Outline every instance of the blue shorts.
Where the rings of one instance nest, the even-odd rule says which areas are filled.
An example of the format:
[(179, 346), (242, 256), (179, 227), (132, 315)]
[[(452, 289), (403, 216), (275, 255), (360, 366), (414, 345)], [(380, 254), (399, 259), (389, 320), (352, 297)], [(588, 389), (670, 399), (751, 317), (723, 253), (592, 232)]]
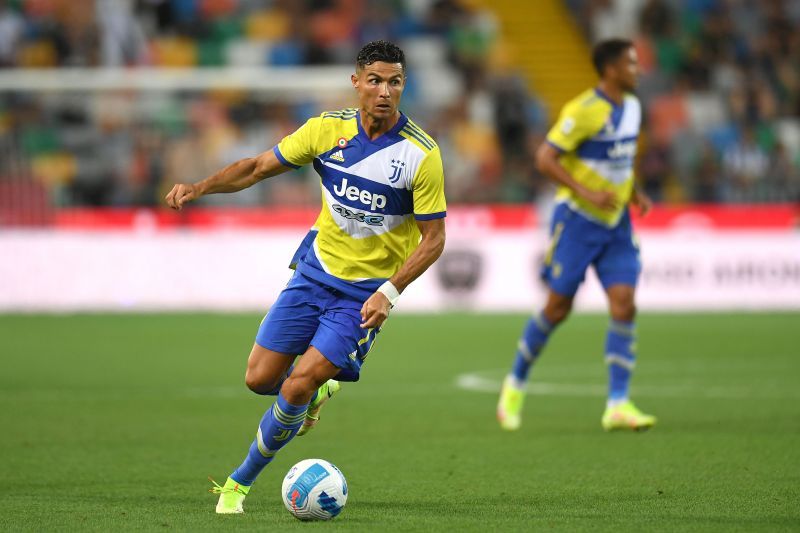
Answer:
[(296, 272), (262, 321), (256, 337), (256, 343), (267, 349), (293, 356), (305, 353), (310, 346), (314, 346), (324, 357), (341, 370), (336, 379), (343, 381), (357, 381), (362, 364), (373, 345), (380, 328), (364, 329), (360, 327), (362, 321), (360, 313), (364, 301), (345, 294)]
[(636, 286), (641, 269), (639, 249), (633, 233), (629, 213), (626, 209), (618, 225), (613, 228), (608, 228), (592, 221), (575, 212), (565, 204), (559, 204), (554, 211), (551, 226), (551, 241), (546, 254), (541, 276), (554, 292), (567, 296), (574, 296), (579, 286), (583, 282), (587, 268), (592, 264), (604, 289), (617, 284)]

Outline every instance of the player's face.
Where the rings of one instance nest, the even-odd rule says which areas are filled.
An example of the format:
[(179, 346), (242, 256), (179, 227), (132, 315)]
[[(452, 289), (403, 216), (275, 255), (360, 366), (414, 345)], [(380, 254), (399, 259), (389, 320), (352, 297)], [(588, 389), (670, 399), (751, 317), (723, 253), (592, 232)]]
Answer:
[(361, 109), (368, 115), (379, 120), (388, 119), (397, 113), (405, 82), (405, 77), (401, 63), (389, 63), (376, 61), (357, 71), (352, 77), (352, 83), (358, 94)]
[(628, 91), (634, 91), (638, 84), (639, 69), (638, 56), (635, 48), (631, 47), (620, 58), (615, 65), (616, 74), (617, 80), (622, 89)]

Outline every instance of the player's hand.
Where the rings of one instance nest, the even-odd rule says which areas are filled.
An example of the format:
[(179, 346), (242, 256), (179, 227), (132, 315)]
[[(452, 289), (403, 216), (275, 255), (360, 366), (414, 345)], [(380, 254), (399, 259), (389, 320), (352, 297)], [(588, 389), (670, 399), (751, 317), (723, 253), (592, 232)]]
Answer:
[(166, 204), (173, 209), (180, 211), (183, 205), (198, 198), (200, 195), (197, 187), (193, 184), (176, 184), (169, 193), (165, 197)]
[(619, 201), (617, 197), (613, 192), (607, 191), (586, 190), (583, 195), (585, 199), (600, 209), (607, 211), (613, 211), (619, 207)]
[(647, 194), (640, 190), (635, 189), (631, 198), (631, 203), (638, 207), (640, 216), (644, 217), (650, 212), (653, 206), (653, 202)]
[(363, 305), (360, 313), (363, 321), (360, 327), (366, 329), (380, 327), (388, 317), (391, 308), (391, 304), (388, 298), (382, 292), (375, 292)]

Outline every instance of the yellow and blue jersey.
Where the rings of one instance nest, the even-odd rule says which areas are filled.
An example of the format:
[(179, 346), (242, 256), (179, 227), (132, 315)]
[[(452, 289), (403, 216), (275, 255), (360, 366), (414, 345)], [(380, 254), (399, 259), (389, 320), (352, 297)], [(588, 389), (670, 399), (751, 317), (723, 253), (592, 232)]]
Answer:
[(394, 275), (419, 244), (420, 234), (416, 221), (446, 217), (443, 170), (440, 151), (434, 140), (403, 114), (392, 129), (372, 141), (363, 130), (358, 109), (349, 108), (326, 113), (310, 119), (296, 131), (283, 139), (273, 150), (280, 162), (287, 167), (296, 168), (312, 163), (321, 180), (322, 209), (313, 227), (294, 256), (291, 266), (304, 275), (355, 297), (366, 299), (387, 279)]
[(620, 201), (620, 207), (613, 211), (604, 211), (581, 198), (568, 187), (561, 186), (557, 192), (556, 199), (593, 221), (608, 227), (615, 227), (622, 218), (632, 194), (634, 182), (633, 170), (641, 119), (641, 105), (634, 94), (626, 94), (621, 106), (611, 100), (598, 89), (589, 89), (564, 105), (558, 120), (547, 135), (547, 142), (561, 152), (560, 163), (575, 180), (590, 189), (615, 192)]

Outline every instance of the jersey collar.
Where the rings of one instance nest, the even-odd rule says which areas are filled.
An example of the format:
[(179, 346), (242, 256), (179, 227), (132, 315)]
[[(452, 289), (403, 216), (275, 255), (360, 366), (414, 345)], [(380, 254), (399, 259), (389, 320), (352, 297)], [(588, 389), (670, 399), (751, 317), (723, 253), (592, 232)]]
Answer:
[(612, 99), (598, 87), (595, 87), (594, 90), (597, 96), (605, 100), (615, 108), (618, 108), (622, 106), (622, 104), (619, 104)]
[(362, 126), (360, 118), (361, 115), (359, 110), (356, 115), (356, 121), (358, 129), (358, 135), (363, 142), (370, 143), (382, 146), (393, 143), (399, 131), (405, 126), (409, 119), (400, 111), (400, 117), (395, 125), (389, 130), (375, 139), (373, 140), (367, 135)]

